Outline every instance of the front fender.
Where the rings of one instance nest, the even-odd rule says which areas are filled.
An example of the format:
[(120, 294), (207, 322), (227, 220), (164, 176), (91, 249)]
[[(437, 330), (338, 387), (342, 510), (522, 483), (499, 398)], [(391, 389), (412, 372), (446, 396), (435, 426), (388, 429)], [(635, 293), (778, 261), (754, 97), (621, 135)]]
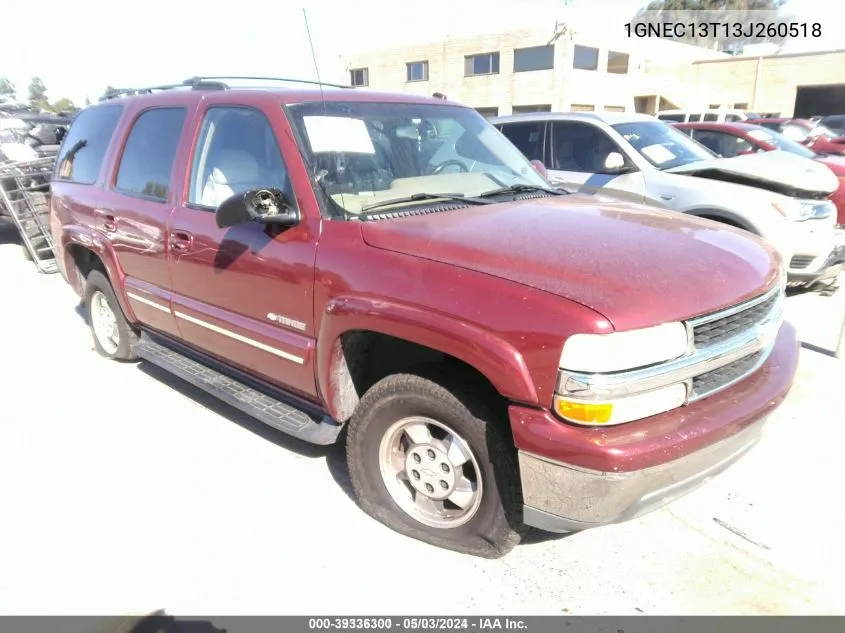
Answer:
[(537, 392), (524, 358), (517, 349), (491, 332), (440, 313), (405, 304), (367, 297), (353, 296), (341, 296), (328, 301), (319, 329), (317, 351), (317, 377), (319, 389), (332, 416), (339, 420), (348, 405), (343, 403), (336, 377), (337, 371), (343, 362), (343, 355), (339, 343), (342, 334), (352, 331), (369, 331), (396, 337), (453, 356), (473, 367), (486, 377), (503, 397), (526, 404), (539, 404)]
[(74, 248), (84, 248), (94, 253), (102, 262), (121, 308), (129, 322), (136, 323), (137, 319), (125, 294), (124, 273), (119, 264), (111, 242), (100, 233), (77, 225), (66, 225), (62, 228), (61, 245), (61, 255), (67, 281), (81, 297), (84, 291), (84, 280), (75, 274), (76, 266), (73, 256)]

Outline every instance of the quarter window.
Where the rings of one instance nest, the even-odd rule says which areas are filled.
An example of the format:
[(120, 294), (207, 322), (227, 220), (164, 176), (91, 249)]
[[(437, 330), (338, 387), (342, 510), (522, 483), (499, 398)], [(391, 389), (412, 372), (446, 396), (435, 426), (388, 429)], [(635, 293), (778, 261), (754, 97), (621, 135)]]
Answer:
[(109, 143), (120, 119), (123, 109), (121, 105), (94, 106), (80, 112), (64, 139), (56, 161), (55, 179), (83, 184), (93, 184), (99, 175)]
[(116, 178), (115, 189), (128, 194), (141, 196), (163, 201), (167, 199), (170, 189), (171, 173), (176, 151), (183, 128), (186, 115), (185, 108), (156, 108), (142, 113), (134, 123), (127, 139)]

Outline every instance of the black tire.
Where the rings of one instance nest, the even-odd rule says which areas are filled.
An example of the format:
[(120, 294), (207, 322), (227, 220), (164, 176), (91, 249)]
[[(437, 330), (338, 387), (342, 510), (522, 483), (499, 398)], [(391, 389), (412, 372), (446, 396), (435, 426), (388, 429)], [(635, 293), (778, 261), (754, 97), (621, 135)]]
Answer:
[[(409, 374), (395, 374), (382, 379), (365, 393), (348, 425), (347, 444), (347, 463), (353, 487), (360, 505), (365, 512), (396, 532), (439, 547), (485, 558), (503, 557), (518, 544), (526, 529), (522, 523), (522, 498), (516, 453), (507, 424), (505, 407), (487, 404), (499, 396), (478, 397), (488, 392), (474, 390), (473, 381), (444, 375), (443, 371), (428, 370)], [(394, 422), (412, 415), (425, 416), (446, 424), (467, 442), (479, 466), (482, 485), (481, 499), (477, 510), (469, 521), (457, 527), (443, 528), (431, 527), (408, 514), (394, 501), (387, 489), (379, 467), (379, 449), (382, 438)]]
[[(133, 361), (138, 359), (139, 332), (129, 324), (117, 300), (109, 280), (103, 273), (97, 270), (92, 270), (87, 277), (83, 297), (83, 301), (86, 308), (95, 348), (99, 354), (107, 358), (123, 361)], [(116, 323), (117, 341), (116, 347), (113, 351), (105, 349), (99, 340), (94, 328), (94, 321), (92, 317), (92, 298), (99, 293), (104, 296), (115, 318)]]
[[(34, 208), (37, 220), (33, 218), (28, 218), (23, 221), (23, 227), (27, 237), (30, 241), (38, 254), (40, 260), (53, 259), (53, 255), (49, 247), (49, 242), (41, 230), (41, 225), (49, 231), (49, 201), (45, 194), (39, 192), (29, 193), (30, 201)], [(25, 259), (32, 260), (31, 255), (26, 245), (22, 244), (22, 249)], [(29, 211), (24, 203), (19, 201), (19, 213)]]

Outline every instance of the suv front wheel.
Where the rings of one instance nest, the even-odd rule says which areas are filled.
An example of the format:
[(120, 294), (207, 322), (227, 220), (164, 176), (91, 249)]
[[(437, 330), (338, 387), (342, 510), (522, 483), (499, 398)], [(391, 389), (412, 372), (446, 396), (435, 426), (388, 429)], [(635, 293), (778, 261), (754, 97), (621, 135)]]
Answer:
[(466, 388), (445, 388), (447, 382), (434, 375), (396, 374), (383, 379), (366, 392), (349, 424), (347, 440), (347, 463), (359, 503), (368, 514), (397, 532), (440, 547), (487, 558), (498, 558), (509, 552), (521, 539), (521, 490), (515, 451), (499, 406), (481, 401), (477, 394)]

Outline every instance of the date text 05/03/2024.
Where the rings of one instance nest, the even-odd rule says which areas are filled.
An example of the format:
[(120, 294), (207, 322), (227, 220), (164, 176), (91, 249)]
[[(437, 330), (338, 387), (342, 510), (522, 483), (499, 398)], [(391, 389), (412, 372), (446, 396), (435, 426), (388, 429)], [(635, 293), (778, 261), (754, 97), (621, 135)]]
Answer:
[(524, 620), (518, 618), (500, 617), (477, 617), (473, 618), (449, 617), (408, 617), (402, 618), (376, 617), (371, 618), (359, 617), (318, 617), (308, 619), (308, 629), (313, 630), (358, 630), (381, 631), (395, 630), (402, 631), (460, 630), (477, 631), (512, 630), (526, 630), (526, 624)]
[(722, 37), (727, 38), (792, 38), (805, 37), (817, 38), (822, 36), (822, 25), (817, 22), (744, 22), (675, 22), (667, 21), (656, 23), (626, 23), (624, 27), (628, 37), (654, 37), (670, 39), (682, 39), (691, 37), (708, 38)]

